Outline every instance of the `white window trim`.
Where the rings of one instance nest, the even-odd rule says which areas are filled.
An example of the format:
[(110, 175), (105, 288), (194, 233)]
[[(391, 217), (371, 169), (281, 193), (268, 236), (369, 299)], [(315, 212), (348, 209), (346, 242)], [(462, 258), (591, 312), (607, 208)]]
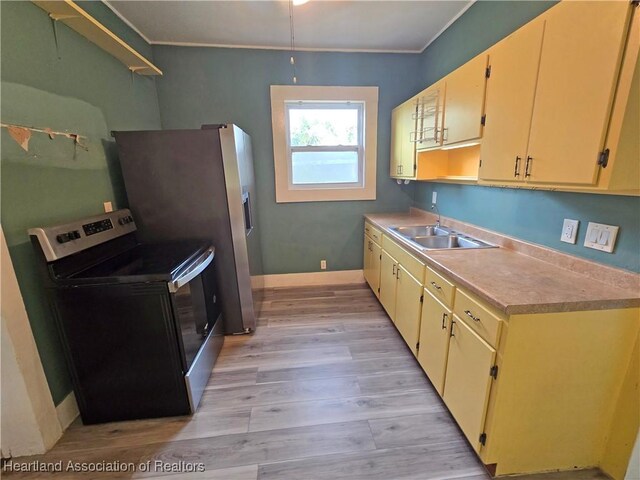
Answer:
[[(276, 197), (276, 203), (325, 201), (375, 200), (376, 196), (377, 127), (378, 107), (378, 87), (306, 86), (293, 86), (271, 85), (271, 101)], [(351, 101), (364, 103), (364, 160), (363, 185), (331, 188), (324, 186), (292, 186), (285, 118), (285, 103), (294, 101), (305, 101), (332, 102)]]

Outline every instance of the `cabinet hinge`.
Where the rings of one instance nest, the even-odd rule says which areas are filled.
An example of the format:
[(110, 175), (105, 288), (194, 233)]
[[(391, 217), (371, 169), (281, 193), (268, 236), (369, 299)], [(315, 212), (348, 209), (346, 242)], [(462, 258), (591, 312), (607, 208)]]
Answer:
[(481, 125), (486, 125), (486, 114), (483, 114), (481, 118)]
[(424, 301), (424, 295), (421, 295), (420, 298), (420, 303), (423, 303)]
[(491, 65), (487, 66), (487, 67), (485, 71), (485, 76), (486, 78), (490, 78), (491, 72)]
[(486, 445), (486, 441), (487, 437), (486, 433), (482, 433), (479, 438), (479, 441), (483, 446)]
[(493, 365), (490, 369), (490, 376), (494, 378), (495, 379), (497, 379), (498, 371), (498, 367), (497, 365)]
[(610, 151), (607, 147), (606, 149), (599, 153), (597, 164), (603, 168), (606, 168), (608, 164), (609, 155)]

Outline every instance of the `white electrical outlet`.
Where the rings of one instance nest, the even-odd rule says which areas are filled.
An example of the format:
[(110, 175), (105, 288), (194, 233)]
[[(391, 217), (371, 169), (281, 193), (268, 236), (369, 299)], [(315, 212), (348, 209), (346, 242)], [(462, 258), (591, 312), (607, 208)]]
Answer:
[(437, 202), (437, 193), (435, 190), (432, 194), (432, 202), (431, 202), (434, 206)]
[(576, 244), (577, 230), (578, 232), (579, 220), (564, 219), (560, 241), (568, 243), (573, 244)]
[(113, 209), (112, 202), (108, 201), (103, 203), (105, 213), (108, 213), (113, 211)]
[(320, 265), (321, 270), (326, 270), (327, 268), (326, 260), (321, 260)]
[(610, 253), (612, 253), (614, 248), (619, 228), (618, 226), (614, 226), (589, 222), (588, 225), (584, 246), (590, 248)]

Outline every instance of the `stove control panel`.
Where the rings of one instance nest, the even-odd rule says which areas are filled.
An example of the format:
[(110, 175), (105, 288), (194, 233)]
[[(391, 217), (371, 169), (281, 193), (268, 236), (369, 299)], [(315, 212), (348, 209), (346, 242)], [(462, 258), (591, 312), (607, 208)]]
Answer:
[(103, 232), (115, 228), (110, 218), (86, 224), (83, 225), (84, 234), (88, 236)]
[(130, 211), (126, 208), (73, 222), (62, 225), (29, 229), (29, 235), (36, 237), (48, 262), (54, 261), (136, 231), (136, 226)]

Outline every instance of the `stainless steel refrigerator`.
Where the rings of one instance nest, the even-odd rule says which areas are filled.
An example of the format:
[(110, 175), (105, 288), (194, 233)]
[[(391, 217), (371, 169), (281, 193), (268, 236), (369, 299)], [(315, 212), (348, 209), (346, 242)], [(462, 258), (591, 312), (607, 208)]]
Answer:
[(216, 276), (226, 334), (248, 333), (256, 328), (256, 312), (259, 308), (252, 291), (261, 288), (258, 281), (262, 273), (261, 249), (255, 210), (255, 181), (250, 137), (236, 125), (205, 125), (199, 130), (124, 131), (113, 132), (117, 145), (129, 205), (138, 227), (139, 238), (144, 242), (159, 242), (189, 239), (209, 240), (216, 248)]

